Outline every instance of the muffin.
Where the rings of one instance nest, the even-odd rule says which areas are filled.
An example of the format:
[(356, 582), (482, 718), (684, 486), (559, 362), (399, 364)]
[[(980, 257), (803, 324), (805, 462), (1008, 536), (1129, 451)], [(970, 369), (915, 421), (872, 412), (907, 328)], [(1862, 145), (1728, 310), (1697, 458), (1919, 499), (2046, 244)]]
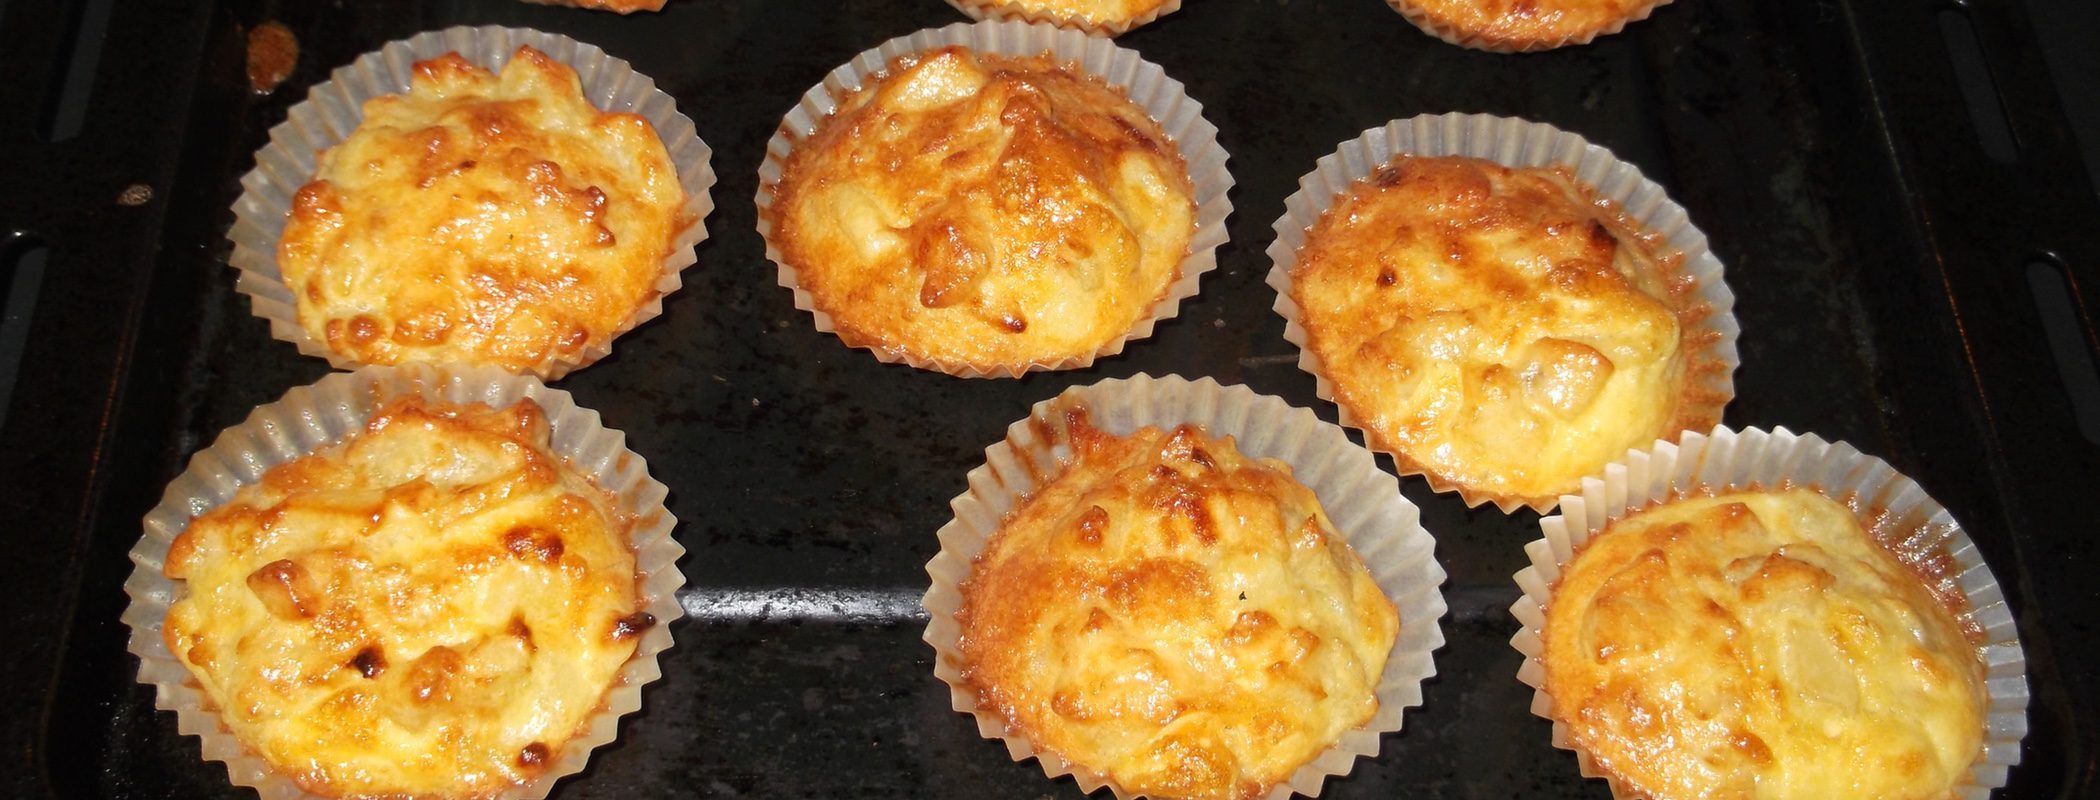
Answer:
[(1515, 168), (1471, 157), (1402, 155), (1346, 188), (1305, 233), (1286, 278), (1305, 350), (1349, 423), (1363, 428), (1373, 449), (1391, 454), (1404, 472), (1426, 474), (1438, 489), (1462, 491), (1470, 503), (1545, 508), (1626, 449), (1717, 423), (1726, 395), (1714, 390), (1710, 376), (1731, 367), (1709, 350), (1721, 336), (1704, 322), (1713, 312), (1682, 267), (1683, 255), (1563, 166)]
[(594, 714), (655, 617), (640, 608), (627, 519), (609, 496), (548, 451), (549, 425), (529, 399), (501, 411), (478, 405), (450, 406), (405, 396), (378, 410), (359, 437), (272, 468), (228, 503), (199, 516), (174, 540), (163, 568), (185, 591), (169, 608), (163, 634), (168, 649), (188, 667), (236, 737), (306, 791), (328, 796), (484, 797), (539, 776)]
[[(1194, 290), (1194, 275), (1210, 263), (1191, 258), (1199, 221), (1198, 192), (1175, 140), (1119, 87), (1090, 74), (1060, 51), (1013, 56), (953, 43), (890, 56), (884, 71), (837, 97), (837, 108), (787, 148), (776, 179), (761, 187), (761, 226), (786, 284), (847, 346), (869, 348), (880, 358), (965, 376), (1016, 375), (1031, 369), (1077, 367), (1117, 351)], [(959, 26), (950, 42), (979, 31), (1033, 35), (1030, 25)], [(1221, 223), (1222, 211), (1208, 210), (1201, 217)], [(775, 143), (798, 133), (789, 124)], [(1222, 184), (1205, 193), (1222, 201)]]
[(1450, 43), (1493, 52), (1530, 52), (1588, 43), (1597, 37), (1620, 32), (1627, 24), (1645, 19), (1655, 10), (1672, 0), (1388, 0), (1389, 4), (1419, 28)]
[(639, 709), (642, 686), (660, 677), (656, 657), (673, 643), (665, 625), (681, 616), (674, 522), (644, 461), (565, 393), (497, 369), (412, 366), (333, 374), (261, 408), (194, 456), (144, 522), (124, 614), (140, 674), (184, 734), (201, 736), (203, 757), (226, 763), (230, 780), (269, 798), (320, 796), (544, 797), (558, 780), (582, 770), (592, 749), (615, 738), (619, 716)]
[(1438, 620), (1446, 613), (1434, 539), (1370, 453), (1309, 412), (1238, 386), (1141, 375), (1077, 387), (1036, 405), (968, 476), (969, 490), (952, 501), (956, 517), (940, 530), (941, 551), (928, 565), (926, 641), (935, 648), (934, 674), (950, 686), (953, 709), (972, 715), (982, 736), (1003, 740), (1012, 759), (1038, 758), (1047, 777), (1071, 774), (1083, 792), (1110, 786), (1118, 798), (1318, 796), (1327, 777), (1349, 773), (1357, 757), (1377, 755), (1381, 735), (1402, 729), (1402, 710), (1421, 703), (1420, 683), (1436, 671), (1430, 654), (1443, 643)]
[(296, 195), (278, 250), (279, 264), (306, 333), (352, 361), (379, 365), (411, 361), (485, 363), (524, 372), (550, 359), (578, 359), (591, 345), (603, 346), (650, 298), (679, 226), (684, 197), (667, 152), (646, 118), (601, 112), (584, 99), (575, 72), (530, 46), (521, 46), (499, 76), (469, 63), (456, 52), (415, 65), (411, 91), (368, 101), (358, 128), (319, 159), (319, 172)]
[(410, 90), (366, 101), (356, 130), (320, 155), (312, 180), (296, 190), (275, 248), (276, 264), (302, 334), (342, 364), (447, 363), (484, 364), (551, 377), (605, 353), (614, 337), (656, 311), (666, 278), (676, 287), (677, 251), (695, 224), (677, 168), (653, 124), (641, 114), (603, 112), (584, 97), (576, 71), (530, 45), (520, 45), (498, 75), (453, 52), (413, 64)]
[(951, 5), (978, 19), (1006, 20), (1011, 19), (1046, 23), (1108, 36), (1116, 36), (1180, 9), (1181, 0), (947, 0)]
[(1044, 748), (1105, 775), (1126, 790), (1158, 798), (1249, 798), (1262, 796), (1377, 710), (1375, 691), (1400, 625), (1397, 613), (1306, 487), (1281, 462), (1245, 458), (1230, 438), (1212, 438), (1188, 424), (1169, 431), (1148, 427), (1122, 438), (1093, 429), (1082, 412), (1070, 423), (1071, 465), (1009, 515), (960, 588), (964, 681), (1017, 732)]
[(1526, 626), (1512, 641), (1528, 660), (1519, 677), (1540, 692), (1533, 711), (1554, 721), (1554, 743), (1580, 753), (1584, 774), (1606, 778), (1619, 798), (1759, 797), (1774, 798), (1874, 797), (1913, 800), (1984, 796), (2003, 781), (2025, 729), (2024, 656), (1998, 586), (1958, 525), (1911, 481), (1849, 447), (1786, 432), (1716, 430), (1628, 455), (1563, 503), (1563, 515), (1541, 521), (1547, 538), (1527, 548), (1533, 564), (1516, 577), (1526, 596), (1511, 609)]
[(1629, 789), (1657, 797), (1759, 796), (1782, 800), (1848, 796), (1919, 800), (1948, 797), (1982, 751), (1984, 679), (1968, 636), (1954, 616), (1963, 599), (1935, 596), (1911, 569), (1880, 547), (1852, 511), (1811, 489), (1698, 496), (1656, 506), (1612, 523), (1565, 567), (1543, 628), (1545, 687), (1576, 744)]

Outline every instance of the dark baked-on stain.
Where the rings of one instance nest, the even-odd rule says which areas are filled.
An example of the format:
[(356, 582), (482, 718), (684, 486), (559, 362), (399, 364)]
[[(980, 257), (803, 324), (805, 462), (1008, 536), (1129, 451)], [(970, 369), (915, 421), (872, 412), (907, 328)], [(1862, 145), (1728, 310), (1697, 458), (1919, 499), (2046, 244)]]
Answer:
[(657, 620), (653, 615), (647, 612), (638, 611), (632, 614), (620, 617), (615, 620), (612, 631), (612, 635), (615, 640), (625, 640), (638, 636), (656, 624)]
[(366, 679), (373, 679), (384, 673), (387, 667), (387, 663), (380, 645), (374, 644), (360, 649), (352, 659), (349, 666)]
[(520, 750), (517, 760), (519, 766), (526, 768), (536, 768), (544, 766), (550, 758), (550, 749), (543, 743), (533, 741)]

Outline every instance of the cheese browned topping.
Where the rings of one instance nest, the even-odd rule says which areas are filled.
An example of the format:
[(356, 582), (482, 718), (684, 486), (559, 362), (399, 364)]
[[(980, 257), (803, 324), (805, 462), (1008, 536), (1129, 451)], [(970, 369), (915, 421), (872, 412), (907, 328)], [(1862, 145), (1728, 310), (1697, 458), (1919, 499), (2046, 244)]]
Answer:
[(842, 99), (839, 109), (789, 155), (771, 213), (782, 257), (846, 344), (992, 371), (1089, 355), (1123, 336), (1161, 300), (1177, 275), (1194, 229), (1192, 190), (1182, 158), (1156, 122), (1107, 83), (1045, 57), (1013, 58), (949, 48), (899, 59), (868, 86)]
[(1025, 501), (1004, 523), (963, 583), (962, 636), (966, 681), (1015, 731), (1048, 750), (1154, 798), (1247, 798), (1260, 796), (1376, 712), (1375, 691), (1400, 624), (1394, 608), (1326, 517), (1316, 497), (1280, 462), (1244, 458), (1229, 439), (1211, 439), (1189, 425), (1168, 433), (1149, 427), (1121, 439), (1091, 429), (1080, 416), (1070, 427), (1075, 458), (1065, 472)]
[(1395, 454), (1401, 463), (1486, 496), (1547, 503), (1631, 448), (1715, 423), (1719, 403), (1687, 388), (1687, 376), (1714, 366), (1693, 363), (1700, 330), (1691, 325), (1706, 308), (1683, 308), (1691, 284), (1677, 278), (1677, 255), (1561, 169), (1511, 169), (1478, 159), (1399, 157), (1352, 187), (1312, 228), (1291, 275), (1293, 300), (1337, 402), (1369, 431), (1373, 446)]
[(298, 192), (278, 248), (279, 264), (306, 333), (332, 350), (363, 363), (444, 362), (489, 363), (517, 372), (535, 369), (547, 358), (575, 359), (589, 346), (607, 343), (652, 297), (677, 233), (685, 198), (668, 153), (650, 124), (638, 114), (601, 112), (583, 97), (575, 71), (529, 47), (521, 47), (497, 77), (453, 54), (416, 64), (410, 93), (370, 99), (357, 129), (320, 158), (317, 177)]
[(1981, 663), (1955, 617), (1923, 581), (1871, 538), (1852, 511), (1813, 490), (1730, 494), (1671, 502), (1615, 522), (1579, 552), (1553, 592), (1543, 633), (1546, 690), (1575, 742), (1624, 783), (1657, 798), (1738, 797), (1766, 800), (1848, 798), (1931, 800), (1950, 797), (1981, 752), (1983, 691)]
[(1568, 41), (1585, 41), (1645, 13), (1668, 0), (1407, 0), (1416, 10), (1435, 23), (1461, 32), (1489, 44), (1517, 49), (1554, 48)]
[(165, 619), (164, 642), (200, 683), (227, 728), (250, 750), (310, 792), (333, 796), (484, 797), (540, 774), (596, 711), (653, 618), (638, 609), (635, 562), (628, 540), (631, 524), (606, 495), (548, 451), (549, 430), (541, 410), (528, 400), (500, 412), (481, 406), (432, 405), (407, 397), (388, 404), (351, 440), (273, 468), (224, 505), (196, 518), (174, 542), (163, 570), (185, 588)]

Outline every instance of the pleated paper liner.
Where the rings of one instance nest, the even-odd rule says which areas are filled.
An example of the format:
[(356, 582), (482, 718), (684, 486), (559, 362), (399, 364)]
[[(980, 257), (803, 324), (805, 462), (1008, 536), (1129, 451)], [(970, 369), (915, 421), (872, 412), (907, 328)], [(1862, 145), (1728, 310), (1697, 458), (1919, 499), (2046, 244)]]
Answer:
[(1552, 698), (1545, 692), (1542, 631), (1546, 611), (1565, 564), (1610, 523), (1651, 505), (1692, 494), (1788, 485), (1813, 489), (1860, 510), (1879, 508), (1927, 538), (1905, 542), (1922, 550), (1944, 549), (1956, 566), (1952, 583), (1967, 599), (1969, 608), (1962, 616), (1984, 635), (1980, 647), (1986, 693), (1984, 749), (1957, 795), (1965, 800), (1986, 800), (1994, 789), (2005, 784), (2009, 768), (2020, 762), (2020, 743), (2027, 731), (2026, 658), (2000, 585), (1959, 523), (1914, 481), (1844, 442), (1833, 443), (1782, 428), (1733, 430), (1722, 425), (1707, 433), (1686, 433), (1678, 444), (1657, 440), (1652, 449), (1629, 451), (1623, 461), (1607, 466), (1599, 476), (1584, 479), (1580, 494), (1562, 497), (1559, 514), (1541, 520), (1542, 538), (1525, 546), (1530, 565), (1514, 576), (1524, 595), (1510, 609), (1523, 627), (1510, 642), (1525, 657), (1517, 678), (1535, 690), (1533, 714), (1552, 721), (1552, 745), (1576, 751), (1583, 776), (1607, 778), (1616, 798), (1631, 800), (1645, 796), (1614, 779), (1571, 740), (1567, 726), (1555, 716)]
[(1068, 16), (1045, 10), (1030, 10), (1015, 0), (947, 0), (950, 5), (978, 20), (985, 21), (1017, 21), (1029, 23), (1043, 23), (1065, 28), (1072, 28), (1092, 35), (1114, 37), (1152, 22), (1181, 8), (1182, 0), (1168, 0), (1157, 7), (1134, 17), (1120, 20), (1090, 20), (1082, 16)]
[(1459, 47), (1505, 54), (1535, 52), (1587, 44), (1598, 38), (1619, 33), (1628, 25), (1647, 19), (1658, 8), (1669, 4), (1674, 0), (1649, 0), (1628, 11), (1626, 16), (1598, 29), (1557, 37), (1532, 39), (1497, 36), (1488, 32), (1451, 24), (1414, 0), (1387, 0), (1388, 5), (1425, 33)]
[[(1286, 211), (1273, 225), (1276, 237), (1266, 251), (1273, 263), (1266, 282), (1278, 292), (1273, 309), (1286, 319), (1285, 337), (1300, 348), (1298, 366), (1315, 377), (1318, 397), (1330, 401), (1337, 399), (1330, 379), (1308, 344), (1308, 333), (1299, 320), (1300, 309), (1292, 298), (1292, 271), (1311, 228), (1341, 195), (1398, 155), (1474, 157), (1515, 168), (1561, 165), (1682, 255), (1678, 273), (1694, 281), (1693, 303), (1708, 310), (1695, 326), (1711, 344), (1689, 356), (1686, 402), (1710, 406), (1708, 417), (1717, 421), (1725, 404), (1734, 397), (1733, 373), (1741, 361), (1735, 344), (1741, 330), (1732, 312), (1736, 299), (1724, 280), (1722, 265), (1683, 208), (1631, 164), (1579, 136), (1542, 123), (1490, 115), (1451, 113), (1418, 116), (1370, 129), (1317, 161), (1315, 169), (1299, 179), (1299, 189), (1286, 199)], [(1423, 475), (1437, 492), (1458, 492), (1470, 507), (1492, 502), (1506, 514), (1526, 505), (1542, 513), (1552, 510), (1558, 498), (1514, 499), (1453, 483), (1416, 465), (1406, 454), (1380, 449), (1393, 457), (1402, 475)], [(1374, 436), (1348, 406), (1337, 403), (1341, 424)]]
[(271, 130), (269, 143), (256, 153), (256, 167), (242, 178), (243, 191), (234, 206), (236, 221), (227, 235), (235, 247), (229, 261), (241, 273), (236, 289), (249, 297), (255, 314), (269, 321), (273, 338), (294, 344), (302, 354), (326, 359), (337, 369), (353, 369), (361, 365), (312, 337), (298, 323), (295, 300), (277, 265), (277, 248), (295, 193), (315, 176), (320, 152), (339, 144), (357, 128), (367, 99), (409, 91), (413, 64), (456, 51), (470, 63), (499, 72), (520, 45), (530, 45), (577, 71), (584, 97), (602, 111), (636, 113), (649, 120), (669, 154), (687, 200), (680, 213), (687, 223), (674, 237), (649, 297), (606, 339), (567, 359), (549, 355), (526, 371), (551, 381), (605, 357), (618, 337), (662, 313), (662, 298), (681, 287), (680, 271), (696, 261), (695, 246), (707, 237), (703, 221), (713, 207), (709, 191), (716, 179), (708, 146), (698, 138), (693, 122), (678, 110), (674, 99), (623, 60), (565, 36), (528, 29), (486, 26), (447, 28), (392, 42), (334, 71), (328, 81), (314, 87), (305, 100), (290, 109), (287, 120)]
[(926, 358), (869, 345), (859, 345), (880, 360), (967, 378), (1016, 377), (1028, 371), (1087, 368), (1098, 359), (1118, 355), (1129, 342), (1151, 337), (1157, 322), (1177, 317), (1182, 301), (1198, 293), (1202, 276), (1216, 266), (1215, 249), (1228, 239), (1225, 222), (1232, 208), (1226, 194), (1234, 183), (1226, 168), (1227, 154), (1217, 141), (1217, 129), (1202, 116), (1202, 105), (1189, 97), (1181, 83), (1167, 76), (1163, 69), (1111, 41), (1042, 24), (1008, 21), (954, 24), (898, 37), (856, 56), (809, 90), (782, 120), (759, 169), (758, 230), (766, 242), (766, 256), (778, 266), (778, 284), (793, 291), (795, 308), (810, 313), (819, 332), (837, 333), (829, 314), (816, 308), (809, 292), (801, 287), (797, 267), (786, 262), (773, 237), (772, 211), (776, 189), (791, 152), (833, 114), (842, 98), (869, 83), (898, 57), (956, 45), (991, 54), (1022, 57), (1047, 53), (1124, 91), (1132, 102), (1147, 112), (1174, 142), (1188, 169), (1195, 200), (1195, 228), (1177, 277), (1148, 315), (1136, 322), (1130, 331), (1091, 353), (1062, 359), (1021, 364), (981, 365)]
[(210, 447), (197, 453), (144, 520), (144, 535), (130, 553), (136, 567), (124, 586), (130, 601), (121, 619), (131, 630), (128, 650), (140, 659), (139, 682), (154, 686), (157, 708), (175, 712), (179, 732), (200, 737), (204, 758), (225, 763), (232, 784), (254, 788), (264, 800), (310, 797), (289, 778), (272, 771), (264, 759), (246, 749), (224, 725), (193, 675), (166, 647), (161, 631), (169, 606), (183, 595), (182, 584), (161, 574), (170, 545), (194, 518), (229, 501), (240, 488), (257, 482), (268, 469), (339, 442), (362, 429), (375, 410), (390, 398), (411, 395), (454, 403), (476, 402), (503, 409), (527, 398), (540, 404), (551, 427), (551, 450), (617, 500), (618, 508), (638, 519), (630, 533), (636, 560), (639, 607), (659, 620), (644, 635), (586, 729), (562, 746), (560, 757), (535, 779), (498, 795), (511, 800), (544, 799), (559, 779), (583, 770), (592, 750), (616, 739), (619, 718), (640, 708), (642, 687), (660, 677), (659, 655), (673, 644), (670, 627), (683, 613), (675, 593), (686, 581), (674, 563), (685, 551), (671, 536), (676, 520), (663, 504), (668, 490), (650, 476), (645, 460), (628, 448), (623, 433), (603, 427), (597, 412), (578, 406), (569, 393), (492, 367), (439, 367), (411, 365), (332, 374), (256, 409), (244, 422), (222, 432)]
[(936, 649), (935, 673), (950, 689), (953, 709), (973, 715), (983, 737), (1003, 740), (1013, 760), (1038, 759), (1046, 777), (1072, 774), (1082, 790), (1092, 792), (1106, 784), (1124, 799), (1135, 796), (1101, 774), (1036, 747), (1022, 735), (1008, 733), (1004, 722), (992, 709), (980, 707), (976, 693), (963, 685), (957, 614), (962, 602), (959, 586), (1006, 515), (1031, 493), (1060, 474), (1070, 450), (1056, 423), (1069, 408), (1085, 407), (1094, 426), (1120, 437), (1147, 425), (1167, 429), (1186, 422), (1201, 426), (1211, 437), (1231, 436), (1249, 458), (1276, 458), (1290, 465), (1297, 480), (1312, 489), (1335, 525), (1398, 610), (1402, 625), (1376, 690), (1380, 708), (1369, 722), (1345, 735), (1267, 795), (1272, 800), (1286, 800), (1292, 792), (1317, 797), (1326, 778), (1350, 773), (1357, 758), (1377, 755), (1380, 735), (1401, 730), (1403, 709), (1422, 704), (1421, 683), (1436, 673), (1431, 653), (1444, 644), (1439, 621), (1447, 611), (1440, 587), (1447, 576), (1434, 557), (1435, 539), (1420, 525), (1418, 509), (1401, 496), (1396, 478), (1378, 468), (1371, 453), (1351, 443), (1340, 428), (1320, 421), (1312, 412), (1238, 386), (1222, 386), (1208, 378), (1192, 382), (1177, 376), (1140, 376), (1074, 388), (1034, 406), (1029, 417), (1010, 425), (1005, 439), (986, 448), (986, 463), (968, 473), (968, 490), (951, 502), (956, 517), (939, 530), (941, 551), (926, 567), (933, 584), (922, 602), (931, 617), (923, 638)]

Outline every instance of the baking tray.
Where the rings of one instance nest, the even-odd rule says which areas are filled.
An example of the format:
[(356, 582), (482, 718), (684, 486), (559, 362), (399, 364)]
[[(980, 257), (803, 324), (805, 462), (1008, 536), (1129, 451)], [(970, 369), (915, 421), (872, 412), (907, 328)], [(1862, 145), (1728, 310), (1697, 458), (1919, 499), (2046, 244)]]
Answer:
[[(1235, 214), (1218, 269), (1159, 335), (1085, 371), (972, 382), (883, 364), (816, 331), (775, 282), (754, 227), (755, 170), (783, 111), (834, 66), (889, 37), (961, 19), (938, 0), (674, 0), (666, 13), (626, 17), (494, 0), (222, 1), (0, 2), (0, 253), (21, 339), (0, 436), (0, 583), (16, 600), (0, 620), (0, 795), (29, 798), (242, 797), (138, 684), (118, 617), (139, 519), (192, 452), (254, 407), (328, 370), (271, 339), (234, 291), (223, 238), (238, 180), (269, 127), (330, 70), (389, 40), (455, 24), (523, 25), (567, 34), (627, 59), (674, 95), (716, 153), (717, 208), (684, 289), (604, 361), (561, 382), (648, 457), (682, 523), (689, 614), (643, 708), (559, 797), (1071, 797), (1079, 792), (980, 738), (933, 675), (917, 602), (948, 502), (1008, 423), (1067, 386), (1142, 372), (1209, 375), (1333, 415), (1299, 370), (1263, 282), (1270, 223), (1313, 160), (1365, 128), (1422, 112), (1516, 114), (1576, 131), (1639, 165), (1688, 209), (1727, 265), (1744, 333), (1731, 425), (1784, 425), (1850, 441), (1914, 476), (1963, 521), (2006, 586), (2030, 657), (2032, 731), (2003, 798), (2100, 797), (2095, 558), (2100, 421), (2091, 374), (2100, 213), (2056, 93), (2093, 90), (2091, 75), (2058, 83), (2037, 53), (2025, 6), (1855, 0), (1684, 0), (1598, 45), (1523, 57), (1458, 50), (1419, 33), (1377, 0), (1202, 0), (1121, 40), (1189, 85), (1233, 156)], [(1438, 539), (1452, 611), (1424, 707), (1322, 797), (1606, 797), (1528, 712), (1507, 610), (1537, 517), (1475, 510), (1410, 478), (1404, 489)], [(304, 45), (295, 75), (272, 95), (253, 96), (243, 73), (244, 30), (267, 20), (286, 24)]]

